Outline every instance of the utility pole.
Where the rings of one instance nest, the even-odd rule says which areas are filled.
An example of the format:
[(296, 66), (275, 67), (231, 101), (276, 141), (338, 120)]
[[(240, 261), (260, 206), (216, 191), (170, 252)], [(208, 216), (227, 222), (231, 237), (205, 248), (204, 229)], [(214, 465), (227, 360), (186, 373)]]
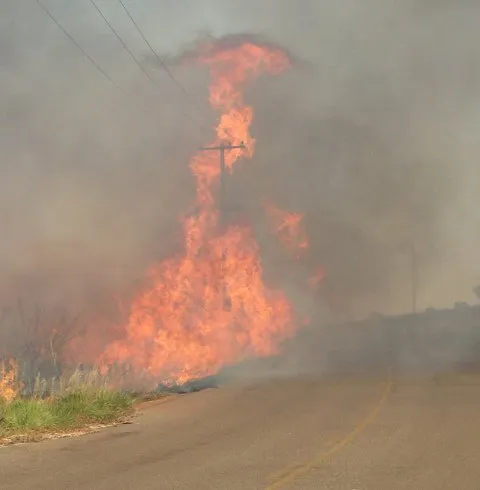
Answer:
[[(245, 147), (243, 142), (238, 145), (233, 145), (230, 143), (221, 142), (219, 146), (205, 147), (201, 148), (202, 151), (220, 151), (220, 192), (219, 201), (220, 223), (223, 224), (225, 217), (225, 204), (226, 200), (225, 179), (226, 166), (225, 161), (225, 153), (227, 150), (238, 149), (244, 149)], [(231, 309), (231, 302), (224, 280), (220, 290), (223, 297), (223, 305), (225, 310), (230, 311)], [(225, 275), (225, 270), (224, 265), (226, 258), (225, 250), (222, 254), (222, 275)]]
[(200, 148), (203, 151), (220, 151), (220, 193), (219, 202), (220, 218), (222, 221), (222, 217), (225, 211), (226, 194), (225, 185), (225, 173), (226, 169), (225, 160), (225, 153), (227, 150), (238, 149), (242, 149), (246, 148), (243, 142), (239, 145), (234, 145), (227, 143), (222, 142), (219, 146), (205, 147)]
[(412, 286), (412, 313), (416, 314), (417, 310), (417, 263), (415, 246), (413, 242), (410, 244), (411, 250), (411, 264)]
[(406, 293), (409, 297), (408, 302), (410, 306), (410, 310), (413, 315), (417, 313), (418, 280), (418, 267), (417, 252), (414, 241), (400, 243), (396, 248), (395, 253), (401, 253), (406, 258), (409, 263), (409, 266), (404, 268), (407, 272), (405, 279), (409, 284)]

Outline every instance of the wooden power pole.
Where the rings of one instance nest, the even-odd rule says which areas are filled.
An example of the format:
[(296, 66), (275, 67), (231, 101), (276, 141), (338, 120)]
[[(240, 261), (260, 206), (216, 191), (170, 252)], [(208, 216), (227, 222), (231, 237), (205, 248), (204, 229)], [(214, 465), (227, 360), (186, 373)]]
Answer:
[(413, 241), (410, 246), (411, 258), (411, 276), (412, 286), (411, 290), (412, 296), (412, 313), (415, 314), (417, 313), (417, 263), (416, 250)]
[[(218, 146), (204, 147), (200, 149), (204, 151), (220, 151), (220, 192), (219, 201), (220, 221), (221, 225), (225, 219), (225, 204), (226, 200), (225, 179), (226, 168), (225, 161), (225, 152), (228, 150), (246, 148), (243, 142), (239, 145), (233, 145), (229, 143), (222, 143)], [(222, 280), (221, 291), (223, 298), (223, 305), (225, 310), (230, 311), (231, 309), (231, 302), (224, 280)], [(225, 275), (224, 266), (224, 262), (226, 258), (225, 250), (222, 255), (222, 275)]]
[(244, 149), (245, 147), (243, 142), (239, 145), (233, 145), (229, 143), (222, 143), (218, 146), (206, 147), (201, 148), (202, 151), (220, 151), (220, 194), (219, 201), (220, 219), (222, 220), (223, 215), (225, 211), (226, 194), (225, 183), (225, 174), (226, 170), (225, 159), (225, 153), (227, 150), (238, 149)]

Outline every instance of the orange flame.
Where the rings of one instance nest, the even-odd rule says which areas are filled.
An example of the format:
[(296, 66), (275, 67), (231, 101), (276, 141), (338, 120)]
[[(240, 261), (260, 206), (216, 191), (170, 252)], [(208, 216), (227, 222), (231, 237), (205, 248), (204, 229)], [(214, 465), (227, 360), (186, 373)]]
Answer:
[[(149, 284), (133, 301), (124, 338), (108, 345), (102, 360), (107, 364), (118, 362), (130, 364), (140, 373), (147, 373), (163, 383), (179, 383), (214, 373), (223, 366), (237, 362), (248, 356), (268, 356), (277, 352), (281, 342), (293, 334), (295, 327), (293, 310), (284, 293), (265, 287), (257, 244), (250, 229), (243, 226), (220, 226), (215, 192), (220, 173), (218, 153), (210, 151), (197, 153), (190, 162), (190, 168), (196, 180), (197, 213), (183, 221), (184, 252), (164, 261), (150, 269)], [(210, 87), (210, 104), (221, 113), (216, 133), (215, 147), (226, 141), (233, 145), (245, 144), (245, 149), (234, 149), (226, 153), (226, 166), (230, 171), (241, 157), (249, 158), (253, 157), (255, 141), (248, 132), (253, 118), (253, 109), (244, 103), (242, 86), (264, 72), (276, 74), (289, 67), (289, 59), (281, 50), (247, 42), (240, 45), (210, 50), (197, 58), (209, 67), (212, 80)]]
[(320, 282), (324, 279), (327, 273), (325, 269), (321, 266), (311, 278), (310, 277), (309, 283), (312, 288), (315, 289), (319, 286)]
[(303, 215), (298, 213), (294, 213), (283, 210), (271, 203), (266, 203), (264, 205), (271, 228), (285, 249), (294, 254), (295, 258), (300, 259), (309, 247), (309, 241), (303, 225)]
[(10, 402), (15, 399), (18, 395), (20, 386), (18, 380), (18, 363), (11, 359), (6, 362), (2, 361), (0, 363), (0, 400), (3, 400), (7, 402)]

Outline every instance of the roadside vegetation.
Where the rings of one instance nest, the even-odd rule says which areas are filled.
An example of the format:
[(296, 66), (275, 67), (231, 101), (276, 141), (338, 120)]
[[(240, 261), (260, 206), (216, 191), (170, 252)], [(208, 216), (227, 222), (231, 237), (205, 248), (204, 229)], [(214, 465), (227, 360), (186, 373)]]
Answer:
[(130, 393), (108, 389), (107, 379), (102, 378), (98, 372), (94, 370), (86, 375), (77, 371), (72, 374), (68, 380), (59, 384), (60, 388), (57, 392), (45, 392), (47, 381), (37, 378), (35, 383), (36, 391), (28, 395), (22, 394), (22, 384), (18, 379), (17, 372), (18, 368), (16, 362), (0, 363), (0, 444), (14, 440), (33, 440), (41, 438), (45, 433), (65, 433), (95, 425), (103, 425), (124, 422), (133, 414), (135, 398)]
[(79, 391), (47, 399), (21, 398), (8, 402), (0, 402), (0, 439), (18, 435), (30, 440), (46, 432), (62, 432), (69, 431), (95, 424), (109, 424), (121, 421), (131, 414), (133, 409), (133, 399), (130, 395), (119, 392), (110, 392), (106, 390), (99, 391)]
[(41, 307), (33, 301), (20, 299), (14, 304), (0, 306), (0, 445), (11, 442), (37, 440), (53, 434), (82, 432), (92, 426), (110, 425), (127, 421), (133, 416), (137, 402), (152, 401), (167, 396), (174, 391), (153, 386), (151, 379), (143, 378), (124, 365), (113, 365), (101, 370), (92, 365), (77, 365), (75, 360), (66, 355), (67, 347), (71, 341), (84, 333), (85, 325), (91, 323), (91, 319), (61, 307)]

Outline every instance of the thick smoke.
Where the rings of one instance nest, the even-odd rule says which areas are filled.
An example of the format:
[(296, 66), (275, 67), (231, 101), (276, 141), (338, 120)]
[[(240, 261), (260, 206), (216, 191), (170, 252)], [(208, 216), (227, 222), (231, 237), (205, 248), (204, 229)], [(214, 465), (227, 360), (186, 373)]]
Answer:
[[(206, 33), (215, 37), (253, 33), (284, 47), (300, 61), (286, 76), (262, 79), (247, 92), (256, 112), (253, 130), (258, 142), (255, 160), (244, 164), (229, 182), (231, 204), (256, 217), (263, 198), (270, 197), (282, 207), (304, 212), (312, 246), (304, 268), (306, 276), (320, 263), (329, 271), (320, 293), (335, 313), (354, 319), (372, 311), (397, 312), (411, 309), (411, 249), (415, 245), (418, 279), (418, 307), (441, 306), (460, 300), (473, 300), (472, 288), (480, 281), (480, 272), (474, 268), (480, 243), (477, 221), (479, 167), (476, 163), (480, 56), (476, 20), (480, 14), (478, 2), (402, 1), (302, 1), (210, 1), (156, 2), (126, 2), (153, 47), (165, 60), (173, 57)], [(155, 79), (153, 84), (139, 69), (88, 2), (43, 1), (62, 24), (120, 87), (118, 91), (78, 50), (33, 1), (3, 0), (0, 6), (0, 80), (2, 171), (0, 202), (3, 236), (0, 246), (0, 290), (5, 304), (27, 295), (35, 303), (60, 304), (80, 310), (132, 291), (150, 263), (177, 248), (178, 219), (192, 203), (193, 183), (188, 172), (188, 158), (198, 146), (211, 140), (214, 118), (207, 104), (206, 75), (199, 67), (170, 65), (172, 71), (190, 95), (188, 99), (157, 62), (116, 1), (98, 0), (99, 6)]]

